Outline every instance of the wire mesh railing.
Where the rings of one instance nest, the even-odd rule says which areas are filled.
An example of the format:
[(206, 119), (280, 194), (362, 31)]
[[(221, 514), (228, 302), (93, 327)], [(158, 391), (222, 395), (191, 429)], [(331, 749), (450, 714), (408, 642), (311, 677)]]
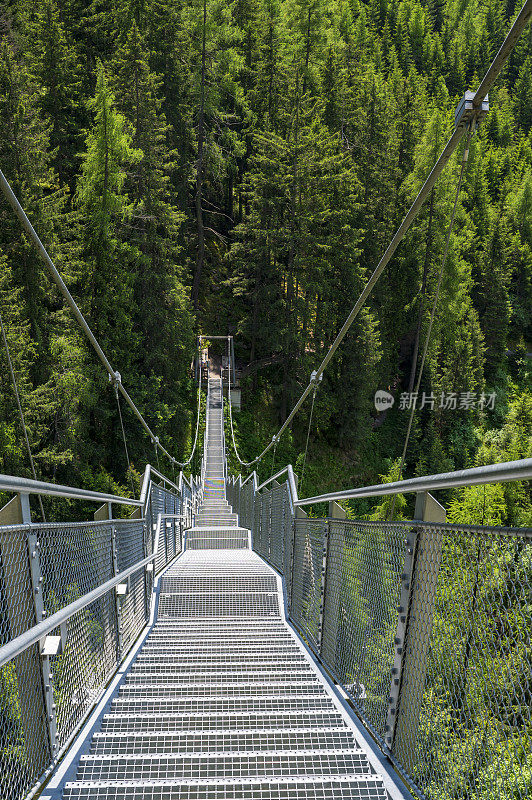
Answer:
[[(165, 567), (181, 551), (184, 520), (182, 511), (192, 500), (191, 487), (182, 480), (180, 486), (159, 485), (153, 475), (148, 483), (144, 505), (134, 518), (97, 520), (75, 523), (0, 525), (0, 800), (18, 800), (26, 797), (39, 786), (81, 726), (110, 679), (149, 620), (153, 575)], [(14, 647), (16, 638), (25, 635), (35, 639), (28, 647), (20, 646), (13, 657), (6, 656), (5, 646)], [(70, 613), (71, 604), (84, 599), (91, 591), (99, 596), (80, 610)], [(50, 631), (38, 640), (32, 629), (50, 618)], [(157, 548), (154, 565), (143, 563)], [(116, 584), (104, 592), (98, 591), (109, 581)], [(62, 621), (54, 629), (55, 617), (59, 611)], [(129, 572), (128, 576), (116, 585), (117, 576)], [(113, 516), (109, 505), (105, 510), (107, 516)]]
[(314, 652), (350, 698), (350, 702), (417, 796), (433, 800), (523, 800), (532, 794), (532, 529), (443, 524), (420, 521), (370, 522), (345, 519), (296, 517), (289, 482), (258, 490), (256, 477), (242, 485), (240, 479), (229, 480), (227, 497), (241, 517), (241, 524), (252, 528), (254, 549), (284, 575), (290, 618)]

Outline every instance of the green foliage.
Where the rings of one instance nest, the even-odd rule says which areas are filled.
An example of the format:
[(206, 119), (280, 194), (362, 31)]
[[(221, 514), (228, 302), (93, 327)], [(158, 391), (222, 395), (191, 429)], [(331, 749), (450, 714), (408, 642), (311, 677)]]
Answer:
[[(152, 0), (34, 2), (14, 0), (0, 10), (0, 164), (93, 329), (150, 424), (177, 458), (187, 457), (194, 435), (196, 405), (189, 372), (196, 332), (234, 334), (238, 366), (243, 367), (243, 410), (235, 416), (235, 434), (242, 458), (251, 461), (275, 433), (340, 328), (452, 130), (454, 107), (466, 88), (473, 88), (498, 48), (519, 4), (494, 0)], [(489, 99), (492, 109), (473, 140), (420, 389), (435, 398), (435, 407), (416, 412), (404, 476), (532, 457), (532, 39), (529, 32), (518, 44)], [(451, 161), (328, 368), (316, 396), (305, 471), (305, 495), (397, 478), (408, 415), (397, 406), (400, 393), (412, 390), (438, 280), (462, 153)], [(39, 477), (121, 494), (155, 453), (126, 408), (122, 408), (132, 465), (126, 463), (113, 390), (4, 200), (0, 204), (0, 305)], [(530, 730), (518, 725), (510, 746), (505, 726), (511, 711), (478, 688), (488, 667), (482, 647), (496, 653), (501, 630), (519, 630), (519, 616), (508, 587), (530, 577), (530, 553), (490, 552), (490, 573), (469, 541), (444, 554), (442, 585), (421, 735), (434, 756), (428, 797), (514, 800), (531, 789)], [(345, 554), (356, 567), (342, 599), (350, 626), (344, 632), (348, 650), (374, 620), (380, 600), (393, 594), (392, 577), (384, 563), (371, 588), (363, 584), (374, 550), (383, 547), (383, 531), (377, 526), (350, 542)], [(457, 524), (532, 525), (532, 502), (527, 484), (465, 488), (445, 497), (449, 521)], [(0, 469), (9, 474), (28, 474), (28, 463), (4, 355), (0, 375)], [(288, 462), (301, 467), (310, 413), (309, 400), (276, 448), (257, 467), (261, 481)], [(367, 702), (376, 716), (382, 713), (383, 673), (377, 668), (395, 633), (387, 618), (367, 647)], [(12, 750), (1, 754), (1, 767), (20, 757), (16, 678), (5, 667), (0, 677), (0, 712), (13, 729)], [(496, 393), (495, 408), (445, 410), (438, 401), (448, 392)], [(522, 652), (495, 659), (502, 688), (515, 687), (524, 672)], [(348, 504), (347, 514), (377, 522), (391, 515), (389, 499), (375, 507), (366, 501)], [(482, 607), (496, 593), (509, 614), (499, 630)], [(453, 699), (437, 679), (443, 665), (463, 684), (461, 696)], [(387, 389), (397, 398), (394, 407), (381, 413), (373, 405), (375, 389)], [(49, 503), (50, 517), (68, 516), (80, 508)], [(395, 518), (411, 516), (410, 499), (395, 502)], [(473, 658), (469, 611), (479, 622)], [(68, 674), (68, 651), (57, 671)], [(233, 454), (229, 456), (233, 472), (242, 470)], [(365, 593), (363, 604), (355, 608), (353, 598)], [(474, 725), (463, 708), (475, 708)]]
[[(188, 372), (194, 328), (234, 333), (239, 363), (250, 370), (237, 434), (249, 459), (269, 440), (333, 339), (451, 131), (455, 99), (474, 82), (498, 48), (515, 10), (515, 3), (437, 0), (339, 2), (335, 0), (192, 0), (121, 0), (117, 4), (16, 0), (6, 13), (0, 63), (0, 154), (3, 168), (101, 341), (148, 417), (180, 449), (194, 424)], [(491, 98), (492, 111), (473, 142), (421, 387), (427, 393), (496, 391), (498, 400), (494, 410), (417, 412), (405, 474), (470, 465), (480, 442), (503, 424), (507, 397), (527, 384), (532, 333), (532, 148), (530, 140), (530, 37), (522, 38)], [(407, 419), (397, 408), (378, 414), (373, 405), (374, 390), (409, 391), (426, 333), (459, 169), (459, 158), (451, 162), (330, 366), (317, 395), (307, 465), (307, 486), (375, 481), (401, 452)], [(1, 206), (2, 301), (33, 447), (41, 474), (58, 478), (66, 470), (124, 480), (126, 469), (112, 392), (7, 207)], [(2, 455), (6, 471), (26, 469), (9, 383), (2, 387)], [(306, 438), (309, 407), (296, 420), (282, 457), (297, 459)], [(133, 463), (139, 467), (152, 455), (126, 410), (125, 421)]]

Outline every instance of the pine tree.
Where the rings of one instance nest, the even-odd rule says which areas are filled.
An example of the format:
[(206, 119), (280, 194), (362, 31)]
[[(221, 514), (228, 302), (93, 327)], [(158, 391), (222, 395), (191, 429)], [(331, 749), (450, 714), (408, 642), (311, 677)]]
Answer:
[[(109, 87), (104, 66), (99, 63), (95, 95), (87, 104), (94, 117), (94, 125), (87, 135), (86, 145), (77, 192), (77, 201), (83, 225), (83, 258), (87, 266), (84, 278), (86, 286), (86, 310), (92, 329), (104, 349), (115, 362), (119, 364), (124, 377), (130, 374), (133, 355), (137, 346), (138, 336), (133, 330), (132, 307), (133, 272), (138, 250), (125, 242), (124, 225), (132, 210), (131, 203), (124, 191), (126, 170), (142, 158), (142, 152), (133, 148), (124, 117), (116, 110), (114, 96)], [(101, 426), (116, 418), (116, 411), (103, 403), (106, 382), (98, 364), (94, 369), (94, 382), (99, 391), (93, 397), (93, 407), (87, 410), (90, 420), (89, 436), (101, 452), (103, 448), (100, 442), (105, 433)]]
[(172, 423), (172, 437), (182, 436), (185, 420), (179, 398), (185, 377), (191, 343), (190, 319), (185, 300), (185, 290), (182, 284), (183, 270), (179, 268), (180, 254), (177, 244), (182, 216), (170, 203), (170, 177), (174, 167), (175, 154), (167, 150), (167, 126), (159, 97), (161, 82), (149, 69), (145, 40), (134, 21), (114, 63), (116, 98), (117, 106), (132, 126), (132, 146), (143, 155), (129, 169), (124, 185), (131, 206), (127, 219), (127, 242), (139, 252), (134, 262), (135, 276), (131, 301), (133, 324), (141, 343), (134, 363), (140, 397), (144, 398), (145, 408), (153, 407), (153, 413), (166, 424)]
[[(6, 40), (0, 48), (0, 161), (2, 169), (37, 230), (54, 255), (57, 251), (56, 227), (60, 225), (65, 198), (59, 193), (55, 175), (50, 165), (49, 143), (50, 125), (44, 120), (39, 104), (39, 89), (29, 74), (15, 58), (13, 49)], [(11, 209), (3, 201), (0, 213), (0, 247), (8, 259), (15, 283), (22, 288), (23, 315), (30, 323), (31, 338), (36, 342), (38, 357), (32, 368), (32, 378), (37, 382), (46, 377), (48, 358), (49, 312), (52, 302), (49, 283), (44, 274), (42, 263), (25, 237), (22, 236), (20, 226)]]
[(215, 252), (219, 242), (218, 219), (223, 213), (232, 218), (232, 191), (228, 192), (229, 204), (222, 208), (214, 202), (220, 195), (212, 189), (219, 190), (226, 179), (231, 187), (235, 166), (235, 156), (242, 153), (241, 139), (235, 131), (242, 113), (242, 91), (237, 78), (242, 67), (242, 59), (237, 50), (240, 34), (234, 24), (231, 7), (219, 0), (191, 0), (183, 12), (189, 62), (189, 97), (194, 109), (194, 126), (196, 137), (196, 155), (194, 167), (194, 201), (197, 241), (192, 292), (192, 299), (195, 312), (199, 307), (201, 286), (209, 249)]
[(39, 8), (36, 20), (29, 23), (25, 39), (26, 50), (30, 66), (43, 90), (39, 100), (39, 105), (45, 116), (51, 123), (49, 147), (54, 154), (52, 163), (61, 183), (67, 183), (73, 190), (75, 174), (79, 163), (80, 134), (79, 129), (84, 120), (84, 116), (80, 106), (80, 81), (78, 75), (77, 57), (74, 47), (67, 42), (64, 29), (55, 0), (48, 0)]

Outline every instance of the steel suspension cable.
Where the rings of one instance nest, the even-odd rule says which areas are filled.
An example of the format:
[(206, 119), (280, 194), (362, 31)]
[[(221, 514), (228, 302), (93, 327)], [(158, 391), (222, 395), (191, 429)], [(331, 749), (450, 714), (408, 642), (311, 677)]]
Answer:
[(229, 413), (231, 436), (233, 448), (235, 454), (237, 459), (242, 466), (249, 466), (256, 462), (246, 462), (241, 458), (237, 448), (234, 430), (233, 417), (232, 413), (231, 390), (231, 364), (228, 373), (228, 398)]
[(276, 439), (273, 451), (272, 463), (270, 475), (270, 479), (271, 479), (274, 473), (275, 461), (276, 457), (277, 441)]
[[(420, 386), (437, 308), (445, 268), (449, 254), (451, 238), (453, 230), (465, 171), (468, 161), (470, 144), (474, 129), (474, 121), (469, 128), (458, 181), (456, 189), (453, 208), (448, 228), (441, 265), (425, 341), (417, 379), (414, 391), (410, 415), (401, 458), (397, 480), (401, 480), (417, 402), (417, 397)], [(392, 519), (395, 511), (396, 497), (394, 494), (388, 519)]]
[[(2, 171), (0, 169), (0, 188), (13, 209), (23, 228), (37, 249), (52, 278), (80, 326), (89, 340), (100, 361), (108, 373), (111, 381), (117, 385), (120, 392), (138, 420), (152, 441), (158, 440), (152, 431), (130, 396), (122, 384), (120, 373), (114, 370), (112, 366), (71, 294), (68, 289), (55, 265), (49, 255)], [(165, 448), (159, 444), (160, 449), (172, 462), (173, 458)]]
[(188, 459), (184, 462), (174, 461), (179, 467), (183, 468), (190, 464), (193, 458), (195, 453), (198, 440), (200, 422), (201, 410), (201, 370), (198, 388), (197, 407), (197, 416), (196, 421), (195, 436), (191, 454)]
[(304, 456), (302, 464), (300, 484), (299, 485), (299, 491), (303, 492), (302, 491), (304, 477), (306, 464), (309, 441), (311, 427), (314, 408), (315, 401), (317, 390), (317, 383), (314, 388), (308, 426)]
[[(320, 378), (366, 302), (375, 285), (411, 226), (442, 172), (461, 141), (471, 119), (467, 116), (460, 121), (450, 137), (426, 180), (393, 237), (388, 247), (368, 281), (323, 360), (316, 371), (317, 378)], [(484, 100), (495, 82), (512, 50), (528, 23), (532, 15), (532, 0), (526, 0), (511, 28), (474, 95), (467, 98), (467, 103), (472, 106), (470, 112), (475, 120), (481, 113)], [(273, 445), (275, 438), (280, 438), (291, 422), (312, 389), (312, 380), (307, 386), (275, 437), (253, 461), (248, 462), (238, 461), (245, 466), (251, 466), (261, 460)]]
[[(30, 466), (33, 478), (36, 482), (37, 477), (27, 429), (24, 415), (20, 399), (16, 377), (11, 359), (9, 347), (1, 313), (0, 314), (0, 326), (8, 367), (12, 383), (17, 406), (21, 423), (27, 452), (29, 458)], [(38, 495), (38, 500), (43, 521), (46, 523), (46, 517), (41, 495)]]
[(120, 398), (117, 387), (115, 385), (115, 394), (123, 441), (127, 465), (128, 465), (128, 473), (133, 497), (136, 498), (136, 496), (133, 479), (131, 471), (131, 463), (130, 461), (125, 430), (122, 415), (120, 403)]

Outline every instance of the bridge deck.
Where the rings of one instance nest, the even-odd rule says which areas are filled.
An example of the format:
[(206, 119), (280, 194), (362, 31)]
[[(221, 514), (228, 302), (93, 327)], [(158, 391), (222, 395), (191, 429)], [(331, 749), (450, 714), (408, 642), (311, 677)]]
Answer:
[[(382, 800), (389, 797), (382, 777), (376, 771), (346, 708), (313, 662), (304, 645), (285, 620), (281, 579), (250, 547), (249, 532), (239, 526), (225, 500), (221, 433), (222, 413), (218, 386), (211, 380), (204, 505), (199, 514), (201, 524), (187, 532), (185, 552), (162, 576), (157, 619), (91, 740), (90, 751), (79, 759), (76, 780), (65, 784), (63, 800), (193, 800), (269, 800), (359, 798)], [(204, 519), (219, 505), (215, 524), (205, 526)]]

